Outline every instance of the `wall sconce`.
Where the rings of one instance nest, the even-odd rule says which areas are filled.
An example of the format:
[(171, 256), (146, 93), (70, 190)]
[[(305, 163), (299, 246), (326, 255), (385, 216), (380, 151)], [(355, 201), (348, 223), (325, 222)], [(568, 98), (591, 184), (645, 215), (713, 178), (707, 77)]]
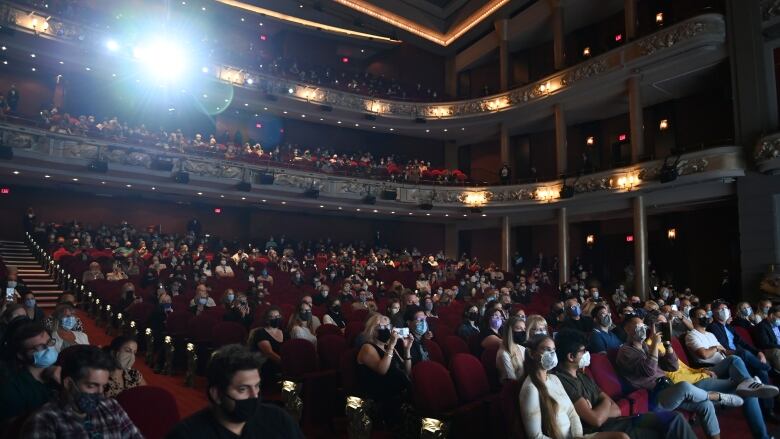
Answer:
[(586, 236), (586, 244), (591, 247), (595, 244), (595, 236), (592, 234), (590, 234)]
[(586, 58), (591, 56), (591, 50), (589, 46), (586, 46), (583, 50), (582, 54), (584, 58), (585, 56)]
[(595, 144), (595, 140), (594, 136), (588, 136), (586, 139), (586, 145), (591, 146), (592, 146)]
[(488, 200), (486, 192), (468, 192), (462, 194), (462, 202), (466, 205), (471, 208), (476, 208), (481, 207), (486, 205)]
[(49, 25), (48, 21), (51, 17), (46, 18), (42, 20), (35, 16), (33, 16), (30, 22), (30, 26), (35, 33), (41, 32), (45, 32), (49, 29)]
[(544, 201), (551, 201), (560, 197), (560, 190), (555, 188), (537, 188), (535, 196), (537, 200)]
[(668, 129), (669, 127), (669, 123), (668, 119), (661, 119), (659, 123), (659, 129), (660, 131), (664, 131)]
[(491, 100), (486, 103), (486, 106), (489, 111), (494, 111), (502, 109), (509, 106), (509, 102), (508, 98), (504, 96)]
[(641, 181), (638, 176), (631, 175), (618, 178), (617, 183), (618, 188), (623, 189), (630, 190)]
[(664, 23), (664, 16), (663, 12), (658, 12), (655, 17), (655, 21), (657, 25), (662, 26)]
[(539, 87), (539, 91), (542, 93), (547, 93), (551, 92), (551, 88), (550, 83), (548, 80), (546, 83), (540, 85)]
[(422, 418), (420, 439), (437, 439), (446, 438), (448, 433), (448, 428), (447, 424), (443, 421), (433, 418)]
[(675, 228), (671, 228), (667, 230), (667, 238), (670, 240), (675, 240), (676, 238), (676, 230)]

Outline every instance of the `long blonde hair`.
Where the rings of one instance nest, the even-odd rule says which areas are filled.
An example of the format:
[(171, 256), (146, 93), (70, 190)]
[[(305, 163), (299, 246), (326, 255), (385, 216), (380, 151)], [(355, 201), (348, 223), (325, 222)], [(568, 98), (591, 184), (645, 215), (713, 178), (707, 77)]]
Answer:
[(521, 354), (521, 346), (514, 342), (514, 328), (517, 323), (523, 321), (517, 316), (513, 316), (503, 325), (500, 332), (501, 336), (501, 345), (509, 354), (512, 366), (518, 377), (520, 380), (521, 371), (524, 371), (523, 366), (518, 359)]
[(528, 336), (527, 339), (529, 340), (537, 334), (531, 332), (532, 328), (538, 326), (543, 326), (546, 332), (548, 329), (548, 325), (546, 321), (542, 315), (534, 314), (527, 317), (526, 322), (526, 328)]
[(377, 341), (376, 334), (377, 336), (377, 327), (379, 326), (381, 318), (388, 318), (380, 313), (372, 313), (367, 319), (364, 329), (362, 333), (364, 343), (365, 342), (373, 343)]
[(539, 400), (542, 422), (542, 432), (546, 435), (554, 439), (561, 439), (564, 437), (559, 428), (556, 421), (558, 409), (558, 403), (550, 394), (546, 384), (542, 379), (541, 374), (542, 371), (540, 359), (536, 358), (539, 347), (545, 340), (554, 340), (548, 336), (534, 336), (529, 340), (528, 347), (529, 351), (525, 357), (524, 366), (528, 378), (537, 389), (539, 394)]

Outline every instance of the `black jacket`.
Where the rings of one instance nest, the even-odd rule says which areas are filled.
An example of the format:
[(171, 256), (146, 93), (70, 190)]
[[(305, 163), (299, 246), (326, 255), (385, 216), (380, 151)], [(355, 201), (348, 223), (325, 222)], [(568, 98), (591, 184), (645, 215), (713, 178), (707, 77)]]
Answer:
[(731, 325), (724, 325), (718, 322), (714, 322), (707, 326), (707, 331), (713, 333), (720, 344), (727, 349), (729, 348), (728, 338), (726, 332), (727, 329), (732, 333), (734, 345), (736, 351), (743, 350), (756, 354), (759, 351), (753, 346), (744, 341), (734, 329)]
[(764, 319), (758, 324), (754, 333), (754, 340), (759, 349), (780, 349), (780, 345), (778, 342), (773, 329), (773, 324), (768, 319)]

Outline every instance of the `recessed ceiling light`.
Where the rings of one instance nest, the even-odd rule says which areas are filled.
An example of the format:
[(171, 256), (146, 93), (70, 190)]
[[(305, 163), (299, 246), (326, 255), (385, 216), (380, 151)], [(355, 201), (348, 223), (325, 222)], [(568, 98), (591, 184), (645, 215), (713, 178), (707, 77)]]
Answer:
[(35, 53), (31, 53), (30, 55), (33, 59), (34, 57), (35, 59), (36, 55)]
[(360, 50), (362, 54), (363, 53), (366, 51), (363, 49)]
[(388, 130), (393, 131), (394, 131), (394, 128), (391, 128)]
[(288, 112), (287, 111), (283, 111), (283, 114), (288, 114)]
[(7, 59), (6, 61), (5, 59), (3, 62), (4, 65), (7, 65), (8, 63)]
[(224, 198), (224, 195), (222, 194), (221, 193), (220, 198)]
[(426, 213), (426, 216), (431, 216), (431, 214), (430, 213)]
[(76, 182), (80, 180), (77, 178), (72, 178), (72, 181)]
[(20, 173), (19, 171), (15, 170), (12, 172), (14, 175), (19, 175)]
[(64, 61), (59, 61), (59, 64), (63, 65), (64, 63)]
[(372, 129), (375, 129), (376, 127), (377, 126), (372, 126)]
[(463, 127), (462, 126), (461, 131), (465, 131), (465, 127)]
[(395, 214), (395, 211), (392, 211), (389, 213), (394, 214)]
[(413, 212), (409, 212), (408, 215), (413, 215)]
[(246, 197), (241, 197), (241, 200), (246, 200)]
[(379, 210), (375, 209), (374, 208), (373, 213), (378, 213), (378, 211)]
[(206, 11), (206, 7), (202, 7), (201, 9), (202, 11)]
[(260, 200), (264, 203), (268, 200), (265, 199)]
[(151, 190), (156, 190), (156, 187), (151, 187)]
[(323, 118), (319, 118), (319, 121), (324, 121), (324, 119)]
[(355, 127), (359, 127), (359, 124), (357, 123), (355, 123)]
[(248, 103), (244, 103), (244, 106), (247, 107), (250, 105)]
[(91, 68), (89, 67), (85, 67), (86, 72), (87, 71), (91, 71)]
[(3, 51), (7, 50), (7, 47), (6, 46), (2, 46), (1, 49)]
[(105, 181), (101, 181), (101, 184), (104, 185), (107, 183)]
[(226, 103), (230, 101), (227, 99), (225, 99), (224, 102), (226, 102)]
[(448, 214), (443, 215), (446, 217), (447, 217), (450, 215)]
[(131, 188), (133, 186), (130, 184), (126, 184), (127, 189), (128, 188)]
[(47, 174), (48, 175), (44, 175), (44, 178), (51, 178), (51, 176)]
[(269, 109), (266, 107), (262, 108), (267, 111)]
[(362, 210), (360, 208), (356, 208), (356, 211), (359, 212)]
[(116, 77), (116, 74), (114, 73), (112, 73), (112, 77)]
[(445, 128), (445, 129), (442, 130), (445, 132), (447, 132), (449, 130)]
[(430, 129), (427, 129), (425, 130), (427, 134), (428, 133), (430, 132)]
[(286, 201), (282, 201), (281, 203), (282, 205), (286, 205), (288, 203)]
[(318, 206), (321, 208), (322, 208), (326, 207), (323, 205)]
[(197, 192), (197, 196), (198, 195), (200, 196), (204, 194), (201, 192)]
[(254, 116), (257, 117), (260, 115), (257, 113), (255, 113)]
[(467, 214), (463, 214), (463, 217), (467, 217)]
[(240, 21), (243, 22), (245, 22), (245, 18), (243, 17), (241, 17)]
[(486, 214), (484, 213), (480, 216), (485, 217), (486, 217)]
[(259, 24), (259, 26), (263, 26), (264, 25), (261, 21)]
[(343, 122), (341, 121), (337, 121), (337, 124), (341, 124)]
[(31, 71), (35, 72), (37, 70), (35, 69), (37, 68), (33, 67), (32, 66)]
[(339, 205), (338, 210), (342, 210), (342, 207), (340, 206)]
[(302, 114), (301, 117), (304, 118), (307, 116), (304, 114)]

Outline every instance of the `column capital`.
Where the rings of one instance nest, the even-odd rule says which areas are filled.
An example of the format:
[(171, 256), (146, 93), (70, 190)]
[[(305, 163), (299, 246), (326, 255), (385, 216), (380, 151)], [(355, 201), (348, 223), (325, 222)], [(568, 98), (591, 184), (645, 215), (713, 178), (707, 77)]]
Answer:
[(508, 36), (509, 23), (507, 18), (501, 18), (503, 19), (498, 19), (494, 21), (494, 28), (499, 41), (508, 41), (509, 37)]

